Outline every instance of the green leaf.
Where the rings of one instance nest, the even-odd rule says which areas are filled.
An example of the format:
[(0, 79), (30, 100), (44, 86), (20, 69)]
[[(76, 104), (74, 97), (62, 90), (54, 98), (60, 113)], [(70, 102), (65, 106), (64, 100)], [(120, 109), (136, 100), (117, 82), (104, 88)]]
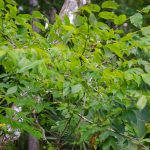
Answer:
[(8, 95), (13, 94), (17, 92), (17, 86), (14, 86), (8, 89), (6, 94)]
[(2, 0), (0, 0), (0, 9), (4, 8), (4, 1)]
[(97, 24), (97, 20), (94, 14), (92, 12), (89, 17), (89, 20), (92, 25), (96, 25)]
[(10, 12), (10, 16), (14, 18), (15, 18), (17, 13), (17, 9), (16, 6), (13, 6), (9, 4), (6, 6), (9, 8)]
[(12, 5), (16, 5), (16, 2), (13, 0), (6, 0), (4, 1)]
[(87, 19), (85, 17), (81, 16), (77, 16), (74, 21), (74, 23), (76, 26), (80, 26), (84, 24)]
[(142, 75), (142, 78), (144, 82), (150, 86), (150, 74), (146, 74)]
[(131, 73), (125, 72), (124, 71), (124, 76), (127, 81), (132, 80), (133, 79), (133, 75)]
[(130, 21), (134, 26), (139, 28), (142, 27), (143, 19), (143, 15), (142, 17), (141, 13), (138, 13), (134, 14), (134, 15), (130, 17)]
[(146, 72), (149, 73), (150, 73), (150, 64), (146, 64), (145, 67)]
[(106, 47), (108, 48), (118, 56), (121, 58), (122, 58), (122, 54), (123, 55), (120, 48), (120, 44), (118, 43), (115, 43), (111, 44), (107, 44)]
[(72, 93), (74, 94), (80, 92), (82, 89), (82, 85), (81, 84), (77, 84), (77, 85), (72, 86)]
[(149, 13), (150, 11), (150, 5), (147, 6), (142, 9), (143, 14), (144, 13)]
[(126, 16), (124, 15), (119, 15), (121, 16), (116, 16), (114, 20), (114, 22), (116, 25), (120, 25), (124, 23), (126, 20)]
[(102, 146), (103, 150), (109, 150), (111, 145), (110, 143), (110, 139), (105, 140), (102, 144)]
[(35, 61), (24, 67), (19, 70), (18, 73), (22, 73), (37, 66), (43, 62), (43, 60), (38, 60), (36, 61)]
[(117, 9), (119, 5), (113, 1), (106, 1), (102, 3), (102, 8), (106, 8)]
[(34, 25), (40, 29), (40, 30), (45, 31), (45, 28), (40, 22), (34, 21)]
[(150, 26), (146, 26), (148, 27), (143, 27), (141, 28), (142, 34), (146, 36), (146, 35), (150, 35)]
[(101, 133), (99, 137), (100, 141), (104, 141), (105, 140), (109, 137), (110, 133), (111, 132), (107, 131), (102, 133)]
[(0, 50), (0, 61), (1, 61), (5, 58), (6, 54), (6, 51), (4, 51)]
[(90, 10), (94, 12), (99, 12), (100, 11), (100, 7), (96, 4), (90, 4), (89, 7)]
[(138, 87), (141, 83), (141, 76), (140, 76), (136, 74), (132, 75), (135, 77), (133, 77), (134, 81), (138, 84)]
[(113, 19), (111, 20), (115, 19), (116, 15), (112, 12), (102, 11), (104, 12), (100, 12), (99, 14), (99, 18), (100, 17), (107, 20), (108, 19)]
[(33, 18), (42, 19), (43, 19), (43, 15), (38, 11), (33, 11), (32, 14)]
[(147, 103), (147, 99), (146, 96), (142, 95), (140, 99), (139, 99), (137, 103), (137, 107), (141, 110), (145, 107)]

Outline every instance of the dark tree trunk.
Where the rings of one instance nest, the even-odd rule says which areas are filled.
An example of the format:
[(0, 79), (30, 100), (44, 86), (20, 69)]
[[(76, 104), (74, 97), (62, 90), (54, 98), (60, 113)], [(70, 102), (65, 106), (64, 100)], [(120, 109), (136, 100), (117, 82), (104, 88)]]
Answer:
[(38, 140), (30, 135), (29, 134), (28, 143), (28, 150), (40, 150), (40, 145)]

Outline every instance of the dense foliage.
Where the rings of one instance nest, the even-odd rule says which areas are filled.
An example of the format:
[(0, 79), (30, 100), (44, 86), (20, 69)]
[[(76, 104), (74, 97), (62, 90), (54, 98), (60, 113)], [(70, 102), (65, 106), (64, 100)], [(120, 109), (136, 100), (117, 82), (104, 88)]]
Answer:
[[(137, 150), (140, 149), (149, 149), (150, 141), (150, 43), (150, 26), (142, 27), (143, 18), (143, 14), (148, 14), (150, 10), (150, 5), (144, 8), (128, 18), (123, 14), (118, 14), (117, 9), (119, 5), (112, 1), (106, 1), (100, 6), (93, 4), (81, 7), (72, 26), (66, 16), (63, 23), (57, 15), (55, 24), (50, 26), (46, 30), (43, 24), (47, 20), (39, 11), (34, 11), (32, 15), (26, 14), (19, 14), (15, 2), (11, 0), (1, 0), (0, 3), (0, 97), (0, 140), (6, 136), (12, 140), (14, 133), (18, 128), (22, 133), (27, 132), (40, 139), (45, 139), (48, 143), (43, 146), (43, 149), (90, 149), (90, 148), (107, 150), (112, 149), (116, 150), (125, 149)], [(132, 32), (124, 31), (124, 23), (129, 20), (136, 31)], [(41, 30), (39, 34), (32, 30), (31, 21)], [(12, 110), (13, 105), (17, 106), (21, 111)], [(8, 125), (13, 129), (8, 131)], [(36, 17), (38, 21), (34, 21)]]

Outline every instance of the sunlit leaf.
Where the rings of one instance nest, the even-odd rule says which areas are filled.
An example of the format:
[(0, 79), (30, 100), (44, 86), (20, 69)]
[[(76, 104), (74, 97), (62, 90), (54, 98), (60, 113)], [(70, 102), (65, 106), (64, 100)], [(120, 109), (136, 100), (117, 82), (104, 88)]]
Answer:
[(18, 73), (22, 73), (37, 66), (43, 62), (43, 60), (38, 60), (33, 62), (32, 62), (28, 65), (24, 67), (19, 70), (18, 69)]
[(116, 15), (112, 12), (102, 11), (104, 12), (100, 12), (99, 14), (99, 18), (100, 17), (104, 19), (115, 19)]
[(132, 16), (130, 18), (131, 23), (135, 26), (140, 28), (142, 26), (143, 20), (143, 15), (142, 17), (141, 13), (137, 13)]
[(141, 110), (145, 107), (147, 103), (147, 99), (146, 96), (142, 95), (144, 96), (140, 96), (142, 97), (138, 100), (137, 105), (137, 107)]
[(102, 3), (102, 8), (106, 8), (117, 9), (119, 5), (115, 2), (113, 1), (106, 1)]
[(146, 74), (141, 76), (143, 77), (142, 78), (144, 82), (150, 86), (150, 75)]
[(124, 15), (119, 15), (121, 16), (116, 16), (114, 20), (114, 23), (118, 25), (119, 25), (123, 24), (126, 20), (126, 16)]

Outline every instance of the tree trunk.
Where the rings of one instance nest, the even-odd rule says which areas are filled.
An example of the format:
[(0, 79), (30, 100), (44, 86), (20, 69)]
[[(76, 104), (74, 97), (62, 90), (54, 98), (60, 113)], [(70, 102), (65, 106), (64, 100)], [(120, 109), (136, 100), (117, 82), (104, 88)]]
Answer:
[[(39, 4), (38, 1), (39, 0), (31, 0), (29, 1), (30, 7), (30, 14), (32, 14), (33, 10), (37, 9)], [(40, 32), (40, 29), (35, 26), (34, 23), (34, 22), (38, 22), (38, 19), (33, 19), (32, 21), (32, 25), (33, 31), (38, 32)]]
[(78, 9), (80, 7), (91, 2), (91, 0), (65, 0), (65, 1), (59, 15), (60, 15), (61, 19), (63, 20), (65, 15), (67, 15), (69, 18), (71, 23), (75, 22), (74, 21), (75, 16), (74, 11), (75, 13)]
[[(30, 135), (29, 134), (28, 141), (28, 150), (39, 150), (40, 149), (39, 140), (34, 137), (33, 137)], [(29, 0), (30, 8), (30, 13), (32, 14), (33, 11), (37, 9), (39, 4), (38, 1), (39, 0)], [(39, 28), (37, 28), (34, 24), (34, 22), (38, 22), (38, 19), (33, 19), (32, 23), (32, 27), (35, 32), (40, 32)]]
[(29, 134), (28, 143), (28, 150), (40, 150), (40, 145), (38, 140), (30, 135)]

